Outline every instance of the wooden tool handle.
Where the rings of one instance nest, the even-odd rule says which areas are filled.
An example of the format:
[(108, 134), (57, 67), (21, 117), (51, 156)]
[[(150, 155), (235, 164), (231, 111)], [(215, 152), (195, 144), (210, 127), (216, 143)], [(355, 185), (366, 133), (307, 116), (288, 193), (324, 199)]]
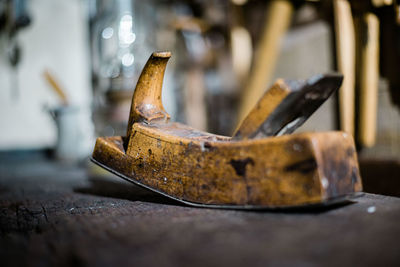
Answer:
[(361, 24), (363, 34), (361, 44), (361, 56), (359, 80), (360, 86), (360, 103), (359, 118), (358, 141), (363, 146), (369, 147), (375, 145), (376, 133), (376, 125), (378, 92), (379, 70), (379, 21), (376, 15), (372, 13), (368, 13), (363, 16)]
[(138, 81), (133, 95), (127, 131), (127, 137), (129, 137), (133, 123), (141, 121), (145, 121), (149, 122), (153, 120), (163, 119), (164, 120), (169, 120), (170, 116), (165, 110), (162, 103), (162, 89), (164, 74), (168, 60), (171, 56), (171, 52), (154, 52), (150, 57), (143, 69)]
[(46, 80), (50, 85), (53, 90), (60, 98), (64, 106), (68, 105), (68, 99), (64, 91), (59, 84), (55, 79), (51, 73), (47, 70), (45, 70), (43, 74)]
[(333, 0), (334, 14), (334, 18), (336, 41), (336, 48), (338, 69), (344, 76), (343, 84), (339, 91), (339, 107), (340, 129), (354, 135), (354, 123), (355, 87), (355, 35), (350, 3), (346, 0)]
[(254, 106), (268, 87), (272, 75), (274, 70), (279, 53), (281, 41), (287, 30), (290, 24), (291, 18), (293, 11), (293, 4), (288, 0), (274, 0), (269, 2), (268, 11), (266, 17), (264, 29), (256, 51), (253, 68), (243, 95), (239, 111), (239, 122), (243, 120), (244, 118)]

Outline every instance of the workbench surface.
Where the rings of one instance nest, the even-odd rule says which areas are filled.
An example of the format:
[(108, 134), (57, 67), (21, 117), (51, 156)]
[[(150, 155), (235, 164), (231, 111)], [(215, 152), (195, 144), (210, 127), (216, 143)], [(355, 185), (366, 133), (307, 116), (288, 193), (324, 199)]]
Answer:
[(31, 158), (12, 161), (0, 161), (0, 255), (2, 266), (20, 266), (24, 264), (37, 266), (216, 266), (400, 266), (400, 198), (366, 194), (353, 202), (327, 209), (287, 211), (244, 211), (208, 209), (187, 207), (129, 184), (116, 177), (108, 178), (91, 176), (83, 169)]

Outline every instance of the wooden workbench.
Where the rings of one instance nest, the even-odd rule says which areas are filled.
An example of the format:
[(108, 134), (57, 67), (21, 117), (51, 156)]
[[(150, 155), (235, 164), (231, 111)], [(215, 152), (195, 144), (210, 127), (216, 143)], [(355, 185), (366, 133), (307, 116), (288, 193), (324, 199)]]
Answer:
[(366, 194), (351, 203), (326, 209), (287, 211), (243, 211), (190, 208), (143, 190), (116, 178), (109, 179), (90, 176), (84, 169), (49, 162), (31, 157), (10, 161), (0, 160), (0, 252), (1, 266), (133, 266), (323, 266), (400, 266), (400, 198)]

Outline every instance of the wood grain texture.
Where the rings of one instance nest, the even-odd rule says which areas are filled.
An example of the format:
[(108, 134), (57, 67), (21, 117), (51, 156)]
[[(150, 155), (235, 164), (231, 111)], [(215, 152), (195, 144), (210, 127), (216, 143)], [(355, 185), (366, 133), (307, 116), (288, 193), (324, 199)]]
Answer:
[[(128, 125), (133, 125), (134, 122), (156, 120), (158, 119), (169, 120), (170, 116), (165, 110), (163, 106), (161, 96), (164, 74), (167, 62), (171, 56), (171, 52), (154, 52), (150, 57), (145, 66), (138, 80), (132, 99), (132, 103), (129, 118)], [(131, 128), (127, 127), (127, 136), (131, 136)]]
[(233, 135), (234, 137), (245, 138), (251, 137), (254, 133), (255, 134), (262, 125), (274, 111), (284, 100), (291, 92), (290, 87), (281, 79), (275, 82), (264, 94), (254, 107), (244, 119), (235, 131)]
[(339, 132), (303, 134), (251, 141), (228, 141), (228, 138), (204, 134), (177, 123), (161, 124), (149, 126), (143, 123), (135, 123), (132, 129), (132, 134), (126, 152), (123, 137), (98, 138), (93, 155), (94, 159), (119, 173), (136, 180), (143, 184), (176, 198), (191, 202), (220, 205), (251, 205), (268, 207), (305, 205), (327, 201), (334, 198), (361, 191), (362, 187), (358, 171), (358, 164), (352, 136)]
[[(195, 204), (211, 205), (267, 207), (271, 208), (326, 203), (361, 191), (362, 187), (358, 169), (357, 157), (352, 136), (342, 132), (308, 133), (293, 135), (283, 135), (279, 137), (242, 140), (199, 131), (182, 124), (169, 122), (161, 102), (161, 88), (166, 62), (170, 54), (166, 52), (159, 52), (151, 56), (143, 71), (134, 94), (128, 128), (129, 135), (125, 137), (110, 137), (98, 138), (92, 155), (94, 161), (127, 179), (175, 199)], [(266, 112), (268, 118), (278, 107), (268, 107), (269, 100), (280, 105), (288, 92), (292, 98), (275, 117), (279, 129), (297, 117), (306, 118), (339, 86), (342, 78), (338, 76), (327, 77), (322, 76), (313, 79), (303, 88), (302, 83), (296, 82), (297, 87), (278, 83), (277, 87), (267, 94)], [(250, 113), (248, 120), (259, 128), (263, 113), (261, 108), (261, 112)], [(307, 97), (315, 102), (307, 102)], [(240, 129), (249, 129), (248, 126)]]

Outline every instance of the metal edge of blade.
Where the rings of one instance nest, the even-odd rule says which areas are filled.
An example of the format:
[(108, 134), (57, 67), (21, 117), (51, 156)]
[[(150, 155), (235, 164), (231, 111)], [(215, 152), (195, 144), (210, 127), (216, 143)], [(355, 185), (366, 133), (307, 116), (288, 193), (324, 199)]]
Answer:
[[(335, 73), (331, 73), (327, 74), (318, 74), (313, 76), (306, 80), (285, 80), (285, 82), (292, 89), (292, 93), (271, 113), (269, 117), (259, 128), (253, 135), (252, 138), (262, 138), (270, 136), (279, 136), (285, 134), (289, 134), (293, 132), (301, 126), (322, 106), (333, 93), (339, 89), (343, 79), (342, 75)], [(318, 97), (313, 100), (307, 99), (307, 95), (318, 93)], [(319, 94), (323, 90), (319, 90), (323, 83), (326, 87), (325, 94)], [(301, 115), (300, 118), (296, 116)]]

